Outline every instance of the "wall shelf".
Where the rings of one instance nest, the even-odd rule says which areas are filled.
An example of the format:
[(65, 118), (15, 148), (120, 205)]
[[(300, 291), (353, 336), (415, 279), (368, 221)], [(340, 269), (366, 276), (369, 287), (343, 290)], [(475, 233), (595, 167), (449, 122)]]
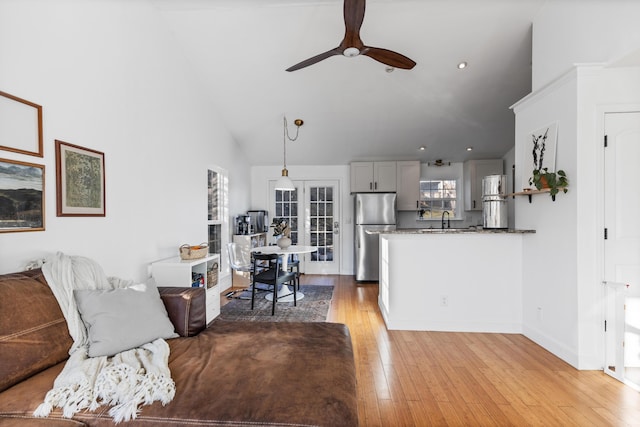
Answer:
[[(528, 196), (530, 204), (532, 201), (532, 195), (539, 194), (545, 194), (550, 192), (550, 188), (545, 188), (538, 190), (539, 189), (529, 190), (524, 190), (520, 192), (518, 192), (512, 193), (507, 195), (515, 198), (515, 196)], [(559, 192), (563, 192), (566, 188), (567, 187), (561, 187), (560, 189), (559, 187)], [(552, 201), (556, 201), (555, 200), (556, 195), (552, 196)]]

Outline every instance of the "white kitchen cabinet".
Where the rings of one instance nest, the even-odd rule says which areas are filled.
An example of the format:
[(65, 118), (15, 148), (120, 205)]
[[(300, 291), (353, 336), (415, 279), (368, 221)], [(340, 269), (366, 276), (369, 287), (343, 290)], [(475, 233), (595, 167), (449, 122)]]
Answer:
[(351, 193), (364, 192), (396, 192), (396, 161), (384, 161), (382, 162), (352, 162), (350, 166), (351, 172)]
[(204, 287), (206, 290), (206, 320), (208, 324), (220, 314), (220, 287), (217, 280), (220, 266), (220, 254), (210, 254), (202, 258), (193, 260), (183, 260), (178, 256), (165, 259), (154, 262), (151, 265), (152, 276), (157, 286), (178, 287)]
[(396, 164), (397, 176), (396, 180), (397, 198), (397, 210), (401, 211), (412, 210), (417, 210), (420, 197), (420, 161), (398, 161)]
[(482, 211), (482, 179), (486, 176), (490, 175), (503, 174), (503, 159), (488, 159), (486, 160), (471, 160), (464, 162), (463, 170), (464, 182), (464, 202), (466, 211)]

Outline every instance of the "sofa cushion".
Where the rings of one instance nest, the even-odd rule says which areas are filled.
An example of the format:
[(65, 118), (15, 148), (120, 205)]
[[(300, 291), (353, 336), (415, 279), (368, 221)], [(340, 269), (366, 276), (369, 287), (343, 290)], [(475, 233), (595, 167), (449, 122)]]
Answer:
[(168, 339), (177, 337), (172, 324), (156, 287), (150, 284), (141, 284), (130, 287), (103, 290), (74, 290), (74, 296), (82, 319), (87, 329), (89, 341), (88, 355), (92, 357), (103, 356), (110, 356), (123, 351), (135, 348), (160, 338)]
[[(358, 419), (355, 366), (350, 335), (345, 325), (332, 323), (260, 322), (227, 322), (217, 320), (195, 337), (168, 340), (171, 349), (169, 367), (176, 385), (176, 394), (173, 400), (164, 406), (160, 401), (143, 407), (136, 419), (120, 425), (127, 427), (169, 426), (174, 427), (217, 426), (253, 427), (260, 426), (284, 427), (301, 426), (358, 427)], [(63, 366), (58, 365), (36, 375), (4, 392), (0, 397), (0, 426), (4, 417), (29, 417), (41, 401)], [(108, 412), (109, 407), (103, 406), (95, 411), (83, 411), (74, 415), (73, 419), (95, 427), (113, 427), (113, 420)], [(56, 407), (49, 419), (61, 419), (62, 411)]]
[(174, 326), (177, 333), (183, 337), (188, 337), (196, 335), (206, 328), (206, 296), (204, 287), (157, 287), (170, 319)]
[(0, 275), (0, 347), (0, 392), (30, 376), (67, 359), (72, 340), (69, 335), (67, 325), (56, 299), (47, 284), (42, 272), (38, 269), (19, 273)]

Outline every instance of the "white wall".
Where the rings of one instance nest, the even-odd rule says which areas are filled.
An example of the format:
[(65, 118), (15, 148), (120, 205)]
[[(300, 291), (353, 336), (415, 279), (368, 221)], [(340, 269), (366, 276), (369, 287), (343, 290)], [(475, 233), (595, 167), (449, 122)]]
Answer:
[[(147, 264), (156, 259), (176, 255), (179, 244), (206, 241), (206, 167), (217, 164), (230, 174), (230, 212), (248, 209), (249, 202), (249, 168), (233, 139), (219, 121), (214, 107), (204, 93), (156, 12), (146, 1), (89, 1), (3, 0), (0, 6), (0, 89), (44, 106), (44, 158), (0, 152), (0, 157), (42, 164), (46, 167), (46, 231), (0, 234), (0, 273), (22, 270), (28, 261), (56, 251), (88, 256), (98, 261), (109, 275), (141, 280), (147, 277)], [(106, 168), (106, 218), (56, 217), (55, 157), (54, 146), (55, 138), (104, 152)]]
[[(576, 179), (577, 169), (576, 159), (577, 85), (574, 72), (549, 90), (534, 94), (515, 106), (516, 118), (516, 165), (531, 164), (527, 160), (531, 154), (531, 133), (554, 122), (558, 122), (558, 135), (555, 167), (565, 170), (568, 176), (570, 191), (566, 194), (559, 194), (554, 203), (548, 194), (535, 195), (531, 204), (526, 196), (520, 196), (515, 200), (516, 228), (536, 230), (536, 234), (526, 237), (523, 246), (523, 333), (574, 366), (578, 366), (578, 320), (576, 239), (577, 193), (580, 182)], [(530, 173), (516, 166), (516, 183), (521, 183), (523, 174)]]
[(576, 367), (583, 369), (601, 369), (603, 364), (601, 299), (602, 259), (602, 143), (604, 112), (634, 107), (640, 100), (638, 68), (605, 69), (595, 66), (573, 67), (577, 63), (603, 63), (634, 64), (631, 53), (640, 51), (640, 31), (635, 18), (640, 12), (640, 3), (623, 1), (572, 1), (546, 2), (534, 22), (532, 84), (534, 92), (516, 105), (516, 182), (521, 182), (523, 160), (530, 149), (530, 132), (555, 121), (559, 122), (556, 167), (564, 169), (569, 177), (569, 193), (559, 195), (555, 203), (546, 195), (535, 196), (531, 205), (525, 196), (516, 200), (516, 228), (535, 228), (538, 232), (524, 243), (523, 251), (523, 330), (526, 335)]
[(534, 22), (532, 48), (533, 71), (532, 76), (532, 90), (536, 91), (573, 67), (576, 63), (609, 63), (640, 49), (640, 26), (637, 21), (640, 14), (640, 2), (629, 0), (565, 0), (545, 2)]
[[(569, 180), (569, 193), (557, 195), (556, 202), (552, 202), (548, 195), (536, 195), (530, 205), (524, 196), (516, 201), (517, 228), (534, 228), (538, 233), (525, 241), (523, 273), (523, 332), (529, 337), (576, 367), (583, 369), (601, 369), (603, 365), (602, 309), (603, 251), (603, 159), (604, 113), (619, 111), (640, 111), (640, 68), (607, 68), (589, 66), (576, 68), (551, 85), (529, 97), (516, 106), (516, 160), (522, 165), (529, 154), (531, 132), (554, 121), (558, 122), (558, 139), (556, 167), (566, 170)], [(519, 171), (516, 180), (525, 172)]]

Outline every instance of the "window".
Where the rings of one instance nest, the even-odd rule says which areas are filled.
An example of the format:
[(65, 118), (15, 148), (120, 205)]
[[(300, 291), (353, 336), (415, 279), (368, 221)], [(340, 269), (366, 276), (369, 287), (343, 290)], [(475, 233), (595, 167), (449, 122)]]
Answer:
[[(207, 170), (207, 187), (208, 197), (207, 220), (207, 237), (210, 253), (215, 253), (222, 254), (228, 240), (229, 230), (228, 219), (228, 175), (225, 170), (216, 166), (210, 166)], [(228, 257), (221, 255), (220, 271), (224, 273), (228, 271)]]
[(459, 213), (457, 207), (457, 180), (441, 180), (434, 179), (430, 180), (420, 180), (420, 215), (422, 219), (441, 219), (444, 212), (449, 212), (450, 218), (459, 218)]

